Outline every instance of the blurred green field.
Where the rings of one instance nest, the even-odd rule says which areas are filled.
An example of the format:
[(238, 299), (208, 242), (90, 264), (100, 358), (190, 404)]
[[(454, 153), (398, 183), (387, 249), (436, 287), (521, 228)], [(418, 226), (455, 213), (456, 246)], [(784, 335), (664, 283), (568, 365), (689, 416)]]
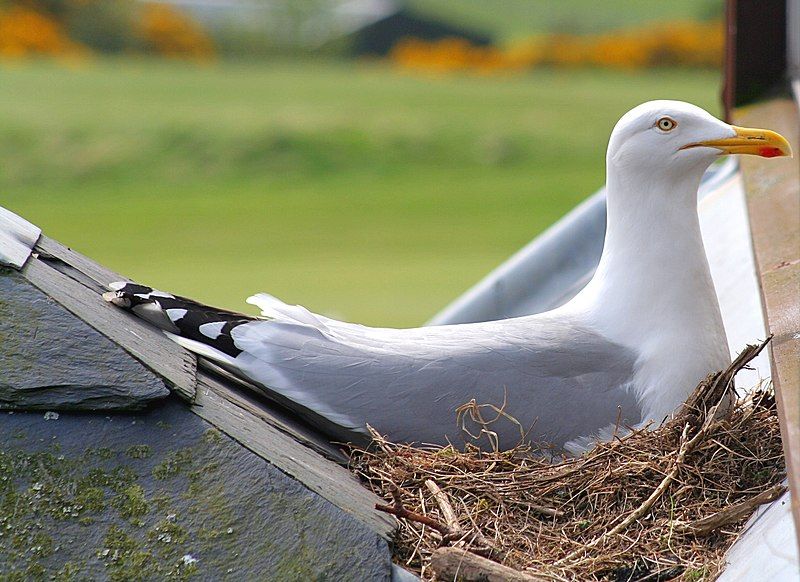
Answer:
[(528, 37), (533, 34), (555, 32), (578, 33), (593, 33), (632, 26), (646, 22), (661, 20), (702, 20), (721, 17), (724, 10), (724, 0), (603, 0), (560, 0), (556, 2), (549, 0), (410, 0), (410, 5), (419, 13), (440, 18), (448, 22), (489, 34), (494, 38), (505, 41)]
[(73, 70), (43, 63), (0, 67), (0, 203), (42, 227), (47, 234), (139, 281), (237, 310), (248, 293), (262, 290), (320, 312), (364, 323), (396, 326), (421, 323), (602, 184), (606, 139), (617, 118), (633, 105), (654, 98), (681, 98), (717, 111), (718, 74), (684, 70), (628, 73), (593, 70), (537, 72), (520, 77), (411, 77), (379, 64), (294, 62), (196, 67), (164, 62), (101, 60)]

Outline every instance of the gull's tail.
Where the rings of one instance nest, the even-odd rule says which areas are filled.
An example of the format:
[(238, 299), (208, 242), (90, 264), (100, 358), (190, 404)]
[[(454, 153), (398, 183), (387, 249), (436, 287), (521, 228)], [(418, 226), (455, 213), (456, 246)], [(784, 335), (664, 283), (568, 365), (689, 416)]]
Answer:
[(156, 290), (146, 286), (128, 282), (116, 282), (109, 284), (110, 291), (103, 294), (104, 299), (121, 308), (128, 310), (163, 330), (171, 338), (188, 349), (223, 364), (227, 364), (242, 351), (235, 345), (230, 332), (238, 326), (259, 319), (244, 314), (207, 306), (187, 298)]

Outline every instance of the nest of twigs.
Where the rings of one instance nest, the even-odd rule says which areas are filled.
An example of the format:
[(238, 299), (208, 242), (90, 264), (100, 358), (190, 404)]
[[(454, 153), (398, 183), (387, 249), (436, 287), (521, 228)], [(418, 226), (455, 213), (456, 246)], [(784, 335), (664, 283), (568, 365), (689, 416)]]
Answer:
[(766, 343), (748, 347), (728, 369), (704, 380), (676, 416), (653, 430), (637, 430), (596, 447), (582, 457), (551, 463), (530, 446), (503, 452), (483, 452), (469, 445), (463, 452), (453, 447), (423, 448), (391, 443), (375, 433), (373, 446), (353, 451), (351, 468), (388, 502), (378, 508), (398, 516), (399, 526), (394, 548), (396, 562), (420, 573), (423, 579), (453, 579), (455, 555), (459, 577), (491, 579), (496, 562), (518, 571), (500, 570), (500, 579), (537, 580), (712, 580), (724, 566), (724, 553), (734, 541), (745, 519), (760, 505), (777, 498), (784, 490), (785, 469), (774, 396), (768, 388), (731, 401), (734, 374), (763, 349)]

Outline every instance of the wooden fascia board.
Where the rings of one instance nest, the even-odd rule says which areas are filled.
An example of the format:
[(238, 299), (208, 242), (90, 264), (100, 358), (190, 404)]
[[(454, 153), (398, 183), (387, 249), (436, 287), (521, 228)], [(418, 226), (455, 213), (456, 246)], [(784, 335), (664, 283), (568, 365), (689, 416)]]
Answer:
[(749, 156), (742, 156), (741, 167), (745, 190), (755, 259), (767, 329), (774, 336), (770, 346), (772, 372), (792, 500), (792, 511), (800, 548), (800, 161), (796, 158), (800, 153), (800, 114), (797, 103), (790, 99), (777, 99), (733, 111), (737, 125), (768, 128), (779, 132), (789, 140), (795, 153), (795, 159), (767, 160)]
[(198, 375), (198, 392), (192, 411), (244, 446), (302, 483), (309, 489), (356, 518), (385, 539), (389, 540), (396, 527), (395, 521), (386, 514), (375, 510), (375, 504), (385, 502), (361, 484), (345, 467), (325, 458), (304, 444), (297, 441), (295, 437), (280, 430), (261, 415), (262, 407), (260, 403), (242, 392), (233, 390), (200, 369)]
[(197, 369), (195, 356), (167, 338), (155, 328), (102, 300), (99, 295), (109, 282), (126, 279), (51, 239), (42, 236), (22, 272), (29, 281), (77, 316), (119, 345), (155, 372), (171, 382), (182, 397), (192, 403), (191, 411), (330, 502), (357, 519), (388, 540), (395, 528), (394, 519), (375, 510), (375, 503), (383, 501), (361, 484), (343, 465), (347, 459), (337, 448), (290, 418), (284, 417), (250, 392), (258, 389), (240, 380), (234, 381)]

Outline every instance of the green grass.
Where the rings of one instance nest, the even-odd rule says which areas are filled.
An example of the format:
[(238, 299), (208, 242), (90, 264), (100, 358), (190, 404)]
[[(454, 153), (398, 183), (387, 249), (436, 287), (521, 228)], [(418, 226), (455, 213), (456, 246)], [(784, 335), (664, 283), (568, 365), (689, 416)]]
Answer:
[(653, 98), (682, 98), (717, 111), (718, 76), (713, 72), (661, 71), (634, 74), (603, 71), (538, 72), (516, 77), (414, 77), (372, 64), (290, 62), (197, 68), (174, 63), (103, 60), (75, 70), (39, 63), (0, 69), (0, 203), (42, 227), (49, 235), (136, 280), (222, 306), (240, 309), (247, 294), (262, 290), (314, 310), (365, 323), (402, 326), (421, 323), (603, 183), (604, 147), (613, 124), (631, 106)]
[(631, 26), (654, 20), (701, 20), (722, 16), (724, 4), (722, 0), (557, 0), (409, 0), (412, 8), (422, 14), (433, 16), (450, 23), (471, 28), (500, 40), (511, 40), (547, 32), (591, 33)]

